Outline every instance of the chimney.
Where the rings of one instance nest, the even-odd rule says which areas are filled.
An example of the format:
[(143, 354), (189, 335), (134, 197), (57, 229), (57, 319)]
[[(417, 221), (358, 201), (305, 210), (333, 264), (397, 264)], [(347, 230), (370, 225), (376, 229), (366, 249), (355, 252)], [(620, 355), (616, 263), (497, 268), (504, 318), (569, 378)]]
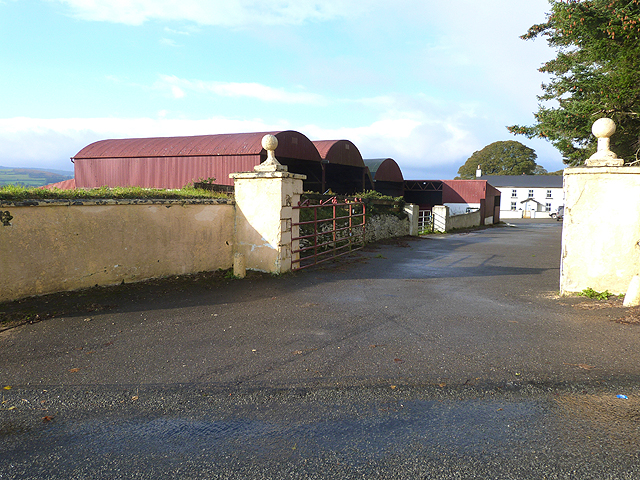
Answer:
[(480, 165), (478, 165), (478, 167), (476, 171), (476, 178), (480, 178), (482, 175), (482, 173)]

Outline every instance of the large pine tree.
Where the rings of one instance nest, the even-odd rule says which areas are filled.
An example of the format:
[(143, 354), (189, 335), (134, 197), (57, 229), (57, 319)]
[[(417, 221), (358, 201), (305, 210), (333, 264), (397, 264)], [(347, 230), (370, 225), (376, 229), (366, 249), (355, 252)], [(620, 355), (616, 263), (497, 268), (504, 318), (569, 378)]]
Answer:
[(541, 102), (535, 116), (536, 123), (531, 126), (515, 125), (508, 128), (512, 133), (547, 139), (561, 152), (567, 165), (581, 165), (596, 149), (597, 142), (591, 133), (591, 126), (597, 118), (608, 117), (616, 122), (617, 130), (612, 139), (612, 150), (628, 162), (635, 161), (640, 141), (640, 0), (549, 0), (552, 8), (545, 23), (532, 26), (522, 39), (532, 39), (543, 35), (558, 52), (556, 58), (545, 63), (539, 70), (551, 74), (551, 81), (543, 86), (543, 94), (538, 97)]

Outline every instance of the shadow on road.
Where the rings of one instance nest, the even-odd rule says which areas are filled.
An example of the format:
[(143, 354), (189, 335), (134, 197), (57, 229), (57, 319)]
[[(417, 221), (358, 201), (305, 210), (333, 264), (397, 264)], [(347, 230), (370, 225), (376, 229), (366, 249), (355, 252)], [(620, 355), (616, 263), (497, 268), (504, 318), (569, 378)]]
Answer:
[[(540, 239), (550, 235), (559, 238), (560, 225), (554, 223), (522, 224), (516, 228), (498, 227), (452, 234), (394, 239), (369, 246), (363, 251), (322, 264), (312, 269), (277, 276), (249, 271), (247, 278), (240, 280), (230, 278), (230, 271), (220, 271), (158, 279), (143, 282), (46, 295), (0, 304), (0, 331), (26, 323), (33, 323), (50, 318), (72, 315), (84, 315), (96, 312), (132, 312), (183, 307), (225, 305), (273, 298), (318, 284), (340, 280), (433, 279), (445, 279), (522, 276), (531, 278), (531, 282), (539, 283), (539, 276), (548, 273), (557, 275), (559, 271), (559, 253), (550, 259), (545, 244), (539, 244)], [(526, 252), (515, 264), (512, 257), (514, 249), (519, 252), (537, 251), (539, 256)], [(529, 235), (521, 235), (528, 229), (534, 233), (532, 241)]]

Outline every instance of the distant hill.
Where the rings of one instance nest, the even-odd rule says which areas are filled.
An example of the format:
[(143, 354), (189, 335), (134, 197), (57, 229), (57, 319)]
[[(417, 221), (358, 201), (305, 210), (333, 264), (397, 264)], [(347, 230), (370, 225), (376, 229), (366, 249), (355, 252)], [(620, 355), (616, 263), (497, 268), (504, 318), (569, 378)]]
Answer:
[(29, 187), (37, 187), (59, 182), (73, 178), (73, 173), (56, 170), (49, 170), (26, 168), (13, 168), (0, 166), (0, 186), (11, 185), (15, 185)]

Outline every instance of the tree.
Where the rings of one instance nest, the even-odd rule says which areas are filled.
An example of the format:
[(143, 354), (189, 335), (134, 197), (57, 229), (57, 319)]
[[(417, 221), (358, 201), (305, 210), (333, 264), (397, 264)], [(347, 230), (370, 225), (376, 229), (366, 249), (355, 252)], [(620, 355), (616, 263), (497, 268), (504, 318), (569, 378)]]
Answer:
[(616, 121), (617, 129), (611, 140), (611, 149), (625, 160), (634, 160), (639, 147), (640, 121), (640, 0), (549, 0), (552, 8), (545, 23), (532, 26), (522, 39), (533, 39), (540, 36), (547, 37), (547, 42), (558, 51), (556, 58), (545, 63), (539, 70), (551, 75), (551, 82), (542, 85), (543, 94), (537, 97), (541, 102), (535, 115), (536, 124), (529, 126), (514, 125), (507, 127), (512, 133), (547, 139), (562, 153), (564, 162), (569, 165), (580, 165), (596, 150), (597, 140), (591, 133), (592, 122), (606, 116)]
[(538, 166), (535, 161), (537, 156), (534, 150), (516, 141), (511, 140), (507, 141), (499, 141), (492, 143), (481, 150), (474, 152), (464, 164), (459, 168), (458, 173), (460, 179), (472, 179), (476, 177), (476, 170), (479, 164), (483, 175), (510, 175), (533, 174)]
[(536, 175), (549, 175), (549, 173), (545, 168), (540, 165), (536, 165), (536, 167), (534, 170), (533, 174)]

